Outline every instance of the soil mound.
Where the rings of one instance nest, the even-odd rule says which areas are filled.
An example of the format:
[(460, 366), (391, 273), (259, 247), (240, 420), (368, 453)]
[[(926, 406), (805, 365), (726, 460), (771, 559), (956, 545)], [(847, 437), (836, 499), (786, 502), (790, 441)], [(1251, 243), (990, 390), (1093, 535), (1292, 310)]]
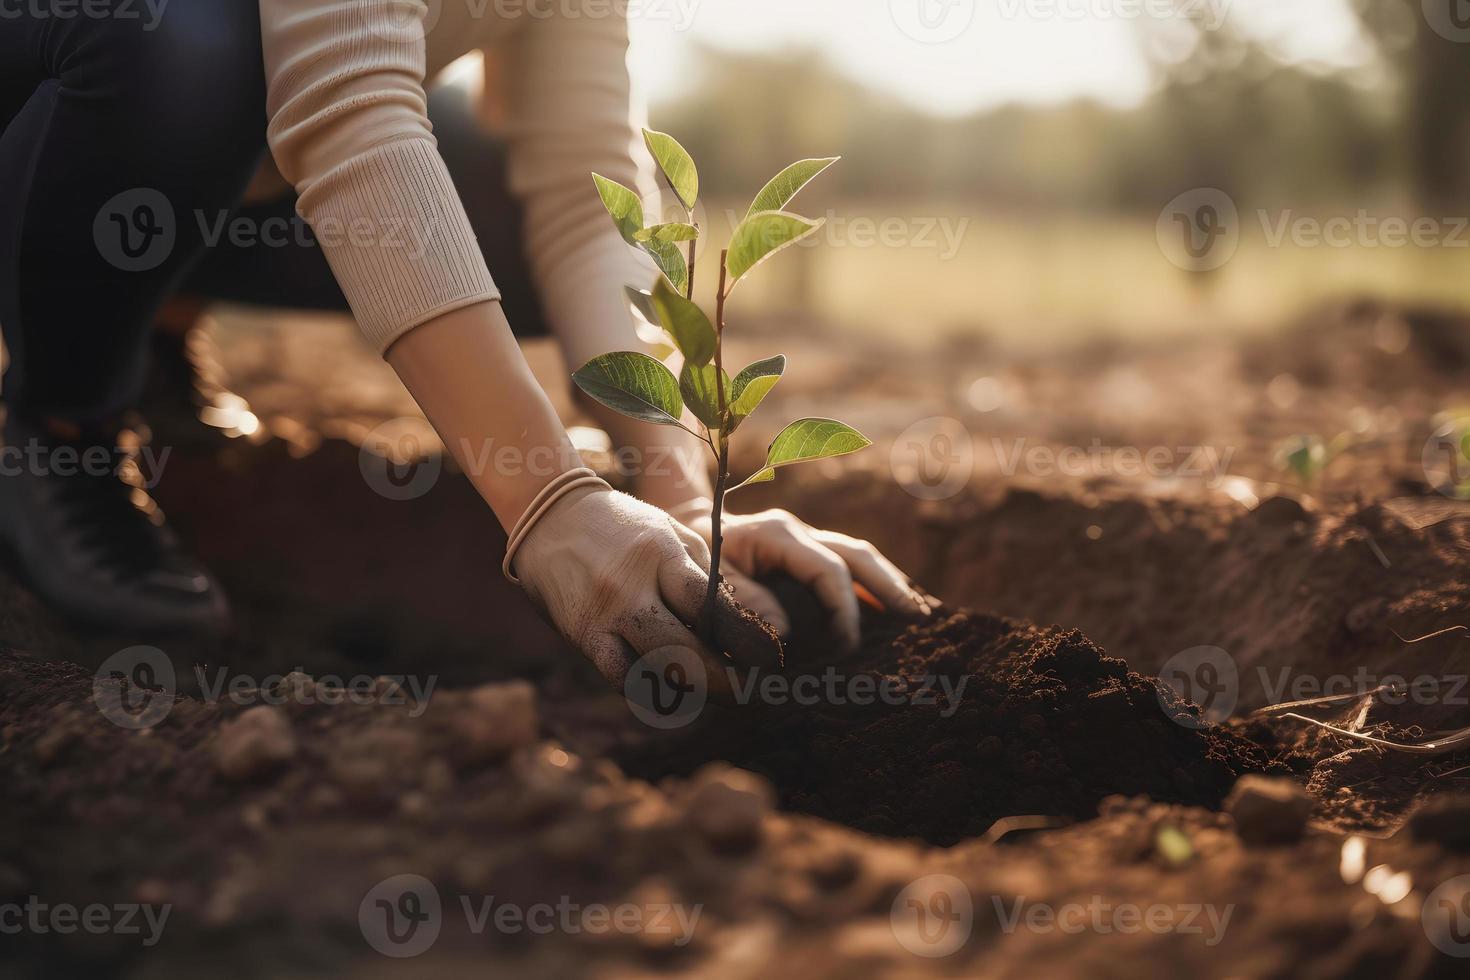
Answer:
[[(831, 657), (799, 654), (812, 645), (795, 642), (782, 687), (792, 692), (778, 702), (713, 710), (673, 739), (664, 733), (628, 751), (623, 761), (632, 772), (649, 777), (686, 773), (714, 757), (760, 773), (775, 783), (784, 806), (886, 836), (916, 836), (945, 846), (986, 832), (998, 819), (1019, 814), (1088, 819), (1109, 794), (1144, 794), (1156, 800), (1216, 807), (1241, 773), (1276, 770), (1263, 749), (1238, 734), (1201, 721), (1197, 709), (1101, 650), (1081, 633), (960, 610), (917, 625), (869, 623), (863, 648), (833, 668), (819, 667)], [(797, 677), (812, 675), (805, 703), (796, 703)], [(863, 695), (886, 684), (904, 700)]]

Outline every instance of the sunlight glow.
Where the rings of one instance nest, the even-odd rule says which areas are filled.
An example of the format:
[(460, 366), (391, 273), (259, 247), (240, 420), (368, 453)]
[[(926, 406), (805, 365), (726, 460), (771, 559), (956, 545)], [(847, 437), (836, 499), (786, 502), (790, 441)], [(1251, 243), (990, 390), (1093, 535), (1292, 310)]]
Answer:
[(1047, 104), (1087, 97), (1120, 107), (1135, 104), (1147, 95), (1153, 80), (1145, 51), (1151, 37), (1182, 27), (1173, 11), (1181, 9), (1198, 25), (1235, 27), (1285, 60), (1348, 68), (1366, 63), (1371, 56), (1345, 0), (1104, 0), (664, 0), (632, 0), (631, 12), (634, 41), (632, 63), (636, 78), (652, 102), (669, 101), (697, 70), (701, 46), (749, 52), (799, 48), (817, 51), (844, 74), (933, 114), (961, 114), (1012, 101)]

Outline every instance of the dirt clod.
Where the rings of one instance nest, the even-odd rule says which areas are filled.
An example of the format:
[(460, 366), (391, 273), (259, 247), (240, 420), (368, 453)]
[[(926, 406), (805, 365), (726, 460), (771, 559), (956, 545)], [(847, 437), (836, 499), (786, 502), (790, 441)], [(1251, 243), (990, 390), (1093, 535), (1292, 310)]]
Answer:
[(1411, 834), (1416, 840), (1436, 843), (1460, 851), (1470, 851), (1470, 793), (1455, 793), (1431, 797), (1410, 815), (1407, 826)]
[(269, 774), (293, 758), (296, 752), (296, 743), (289, 720), (279, 709), (265, 704), (246, 709), (238, 717), (221, 725), (213, 754), (215, 768), (225, 778), (236, 781), (245, 781)]
[(763, 820), (773, 807), (775, 794), (768, 782), (755, 774), (724, 766), (715, 765), (706, 768), (696, 775), (693, 788), (686, 809), (686, 819), (691, 827), (717, 851), (728, 853), (741, 853), (753, 849), (761, 841)]
[(442, 706), (448, 714), (452, 751), (458, 761), (466, 765), (481, 765), (499, 760), (514, 750), (535, 741), (539, 731), (539, 717), (535, 688), (524, 680), (482, 685), (462, 696), (448, 696)]
[(1234, 819), (1236, 834), (1247, 844), (1262, 846), (1294, 843), (1303, 837), (1312, 809), (1310, 801), (1300, 784), (1291, 779), (1246, 775), (1237, 782), (1226, 801), (1226, 809)]
[[(1159, 799), (1217, 807), (1241, 773), (1269, 770), (1267, 755), (1240, 735), (1199, 721), (1194, 709), (1094, 645), (1079, 631), (1050, 628), (960, 610), (914, 626), (874, 618), (861, 649), (836, 665), (812, 670), (812, 684), (801, 686), (805, 648), (795, 639), (784, 678), (794, 696), (767, 703), (760, 696), (730, 712), (707, 712), (698, 725), (635, 747), (627, 761), (634, 772), (655, 776), (693, 771), (713, 756), (771, 779), (784, 805), (886, 836), (916, 836), (947, 845), (981, 833), (1006, 816), (1039, 815), (1079, 819), (1093, 816), (1101, 799), (1113, 794), (1144, 794)], [(814, 700), (794, 697), (798, 690), (824, 692)]]

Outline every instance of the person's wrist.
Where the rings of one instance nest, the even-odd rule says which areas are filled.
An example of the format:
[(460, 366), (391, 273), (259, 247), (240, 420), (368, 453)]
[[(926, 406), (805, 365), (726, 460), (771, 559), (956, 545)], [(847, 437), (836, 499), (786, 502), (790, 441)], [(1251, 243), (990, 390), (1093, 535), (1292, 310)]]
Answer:
[(559, 523), (557, 513), (566, 511), (567, 507), (594, 493), (611, 492), (611, 487), (591, 470), (584, 467), (564, 472), (549, 482), (529, 505), (510, 530), (502, 570), (506, 578), (517, 585), (522, 583), (515, 571), (516, 558), (546, 525)]

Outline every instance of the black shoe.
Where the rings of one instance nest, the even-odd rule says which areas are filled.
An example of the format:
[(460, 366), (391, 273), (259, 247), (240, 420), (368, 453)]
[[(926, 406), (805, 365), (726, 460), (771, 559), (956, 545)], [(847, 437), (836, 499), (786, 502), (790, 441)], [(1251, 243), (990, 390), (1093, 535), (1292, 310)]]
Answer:
[(229, 609), (221, 588), (203, 568), (181, 552), (177, 539), (163, 524), (162, 513), (143, 489), (128, 484), (118, 472), (124, 455), (115, 449), (115, 439), (61, 439), (41, 427), (10, 417), (4, 425), (4, 447), (0, 454), (0, 539), (18, 576), (40, 597), (63, 614), (88, 624), (111, 629), (219, 634), (228, 627)]

